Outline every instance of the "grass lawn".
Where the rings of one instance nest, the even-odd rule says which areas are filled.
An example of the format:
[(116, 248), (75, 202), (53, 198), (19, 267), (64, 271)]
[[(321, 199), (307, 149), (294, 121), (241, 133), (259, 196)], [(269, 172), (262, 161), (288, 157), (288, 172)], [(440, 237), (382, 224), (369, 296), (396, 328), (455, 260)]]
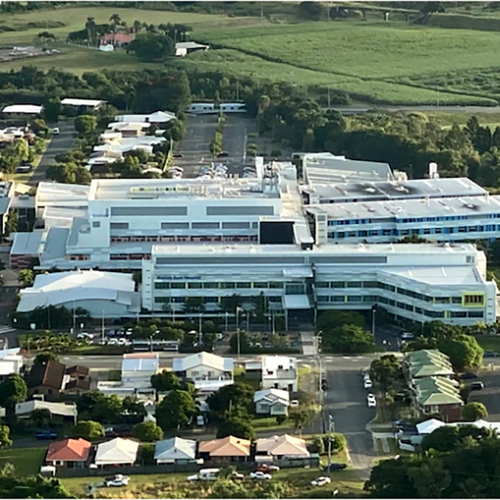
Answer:
[(15, 466), (16, 475), (23, 476), (38, 474), (47, 450), (43, 447), (40, 448), (30, 448), (8, 449), (0, 450), (0, 466), (2, 466), (6, 463), (10, 463)]
[[(157, 474), (153, 475), (133, 475), (128, 487), (108, 489), (102, 488), (97, 489), (96, 498), (207, 498), (211, 491), (211, 486), (209, 482), (189, 483), (185, 480), (188, 474)], [(296, 498), (306, 497), (313, 491), (324, 491), (326, 495), (331, 496), (331, 492), (336, 489), (343, 494), (361, 494), (363, 486), (363, 482), (359, 480), (356, 471), (349, 470), (331, 473), (332, 483), (323, 487), (314, 488), (310, 485), (311, 481), (324, 473), (318, 469), (284, 469), (274, 474), (272, 477), (287, 484), (288, 492)], [(87, 496), (87, 485), (102, 481), (103, 477), (86, 477), (84, 478), (76, 478), (62, 479), (63, 483), (72, 494), (80, 498)]]
[[(493, 351), (500, 352), (500, 335), (477, 335), (475, 337), (480, 346), (486, 351)], [(484, 362), (487, 362), (488, 358), (486, 358)]]
[(293, 428), (293, 422), (285, 421), (282, 425), (278, 424), (275, 417), (253, 417), (252, 424), (256, 431), (260, 431), (273, 430), (279, 431), (290, 427), (291, 425)]

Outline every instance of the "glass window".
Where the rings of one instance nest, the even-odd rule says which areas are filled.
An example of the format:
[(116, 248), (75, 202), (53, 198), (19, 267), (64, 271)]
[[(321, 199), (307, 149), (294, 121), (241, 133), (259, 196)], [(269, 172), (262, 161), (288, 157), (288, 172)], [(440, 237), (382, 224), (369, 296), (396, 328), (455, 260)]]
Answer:
[(451, 302), (454, 304), (461, 304), (462, 302), (462, 298), (460, 297), (451, 297)]
[(350, 282), (347, 282), (346, 285), (347, 288), (361, 288), (362, 286), (362, 282), (360, 281), (354, 281)]
[(348, 302), (362, 302), (362, 297), (360, 296), (348, 296), (347, 299)]
[(329, 288), (329, 282), (322, 281), (318, 281), (317, 283), (316, 281), (316, 287), (319, 288)]
[(170, 287), (170, 283), (168, 282), (155, 282), (155, 289), (169, 289)]
[(331, 302), (344, 302), (344, 296), (331, 296), (330, 299)]
[(344, 281), (332, 281), (334, 282), (330, 282), (330, 287), (333, 288), (345, 288), (346, 285)]
[(325, 303), (329, 302), (329, 296), (318, 296), (317, 300), (318, 300), (319, 303)]
[(225, 289), (234, 289), (235, 287), (235, 283), (233, 282), (223, 282), (222, 284), (222, 288)]
[(236, 283), (236, 288), (241, 289), (246, 289), (251, 288), (251, 283), (249, 282), (240, 282)]
[(184, 289), (186, 288), (186, 284), (183, 282), (171, 282), (171, 289)]
[(215, 289), (219, 288), (219, 284), (216, 282), (205, 282), (203, 285), (204, 288), (207, 289)]
[(363, 288), (377, 288), (378, 284), (376, 281), (366, 281), (362, 283)]
[(269, 285), (270, 288), (273, 289), (282, 289), (284, 285), (282, 282), (270, 282)]
[(253, 284), (253, 288), (266, 289), (269, 287), (267, 282), (254, 282)]
[(448, 303), (450, 302), (449, 297), (435, 297), (434, 299), (435, 303), (441, 304)]
[(192, 282), (188, 283), (188, 288), (191, 289), (198, 289), (202, 288), (202, 283), (200, 282)]
[(482, 318), (483, 316), (483, 312), (481, 311), (470, 311), (467, 313), (469, 318)]

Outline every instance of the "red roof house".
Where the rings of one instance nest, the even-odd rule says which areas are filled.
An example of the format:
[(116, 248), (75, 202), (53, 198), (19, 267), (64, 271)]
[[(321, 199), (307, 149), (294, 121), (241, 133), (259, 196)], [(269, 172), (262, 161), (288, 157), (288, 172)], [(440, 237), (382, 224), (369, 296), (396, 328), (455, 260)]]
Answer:
[(77, 467), (83, 467), (87, 461), (91, 447), (91, 443), (83, 439), (79, 438), (80, 439), (66, 439), (59, 441), (50, 444), (46, 458), (46, 462), (50, 465), (56, 466)]
[(116, 47), (124, 47), (128, 45), (132, 41), (135, 39), (135, 34), (121, 33), (108, 33), (103, 35), (100, 39), (100, 45), (112, 45)]

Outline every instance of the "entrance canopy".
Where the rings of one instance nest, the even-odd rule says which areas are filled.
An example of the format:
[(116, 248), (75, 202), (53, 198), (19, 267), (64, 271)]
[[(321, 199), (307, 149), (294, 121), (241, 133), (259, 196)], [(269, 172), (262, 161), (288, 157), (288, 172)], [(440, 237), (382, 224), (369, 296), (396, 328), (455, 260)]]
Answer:
[(283, 298), (283, 308), (286, 310), (291, 310), (310, 309), (311, 307), (309, 296), (305, 294), (301, 295), (285, 295)]

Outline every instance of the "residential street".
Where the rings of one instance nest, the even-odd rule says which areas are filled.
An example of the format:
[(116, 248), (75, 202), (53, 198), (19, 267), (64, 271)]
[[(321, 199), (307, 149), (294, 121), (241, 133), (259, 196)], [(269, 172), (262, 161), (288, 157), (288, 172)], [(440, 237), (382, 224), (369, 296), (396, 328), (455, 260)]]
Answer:
[(54, 135), (46, 151), (42, 157), (39, 164), (27, 182), (27, 184), (35, 186), (40, 182), (46, 180), (46, 171), (48, 167), (56, 163), (55, 158), (57, 155), (67, 151), (73, 146), (75, 139), (74, 135), (75, 133), (73, 121), (59, 121), (56, 126), (60, 129), (60, 134)]

